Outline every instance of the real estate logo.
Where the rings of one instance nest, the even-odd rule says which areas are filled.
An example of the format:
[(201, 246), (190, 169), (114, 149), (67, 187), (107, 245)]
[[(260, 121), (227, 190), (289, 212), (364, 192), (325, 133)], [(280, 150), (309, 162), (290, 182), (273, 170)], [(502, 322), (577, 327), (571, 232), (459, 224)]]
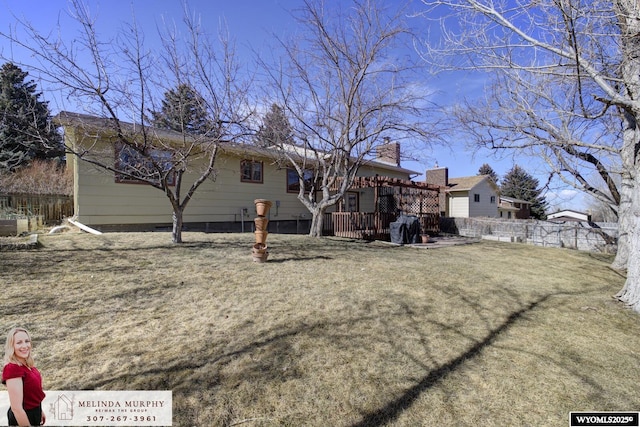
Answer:
[(45, 391), (46, 395), (43, 406), (47, 419), (48, 426), (172, 426), (172, 391), (95, 391)]
[(73, 419), (73, 400), (68, 397), (64, 394), (61, 394), (53, 405), (53, 412), (55, 416), (54, 419), (62, 421), (69, 421)]

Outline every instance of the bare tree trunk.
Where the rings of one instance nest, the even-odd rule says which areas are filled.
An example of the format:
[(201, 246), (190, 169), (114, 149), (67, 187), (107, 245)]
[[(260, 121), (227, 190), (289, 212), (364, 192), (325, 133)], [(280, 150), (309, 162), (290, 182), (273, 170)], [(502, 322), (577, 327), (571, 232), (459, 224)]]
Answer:
[(622, 232), (627, 232), (629, 253), (628, 252), (627, 278), (624, 287), (616, 297), (636, 311), (640, 313), (640, 107), (638, 103), (640, 98), (640, 58), (638, 54), (640, 47), (640, 4), (635, 0), (618, 0), (613, 2), (615, 12), (618, 19), (621, 32), (621, 58), (620, 73), (630, 100), (622, 109), (624, 115), (623, 144), (621, 152), (625, 176), (623, 184), (625, 191), (630, 191), (630, 208), (626, 214), (628, 222)]
[(634, 185), (633, 179), (626, 173), (622, 180), (620, 191), (620, 202), (618, 208), (618, 228), (617, 251), (616, 256), (611, 267), (617, 270), (626, 270), (629, 262), (630, 244), (630, 232), (633, 228), (633, 221), (631, 213), (632, 209), (632, 200), (634, 193), (634, 188), (639, 188)]
[[(633, 198), (632, 208), (629, 216), (631, 221), (628, 234), (629, 250), (630, 254), (627, 267), (627, 277), (624, 288), (615, 296), (621, 301), (637, 312), (640, 312), (640, 193), (636, 191)], [(636, 188), (640, 188), (640, 180), (636, 175)]]
[(173, 220), (172, 237), (172, 243), (182, 243), (182, 237), (183, 215), (183, 211), (179, 208), (175, 208), (172, 215)]
[(323, 209), (316, 209), (312, 211), (312, 218), (309, 236), (314, 237), (318, 237), (316, 238), (322, 237), (323, 233), (324, 211)]

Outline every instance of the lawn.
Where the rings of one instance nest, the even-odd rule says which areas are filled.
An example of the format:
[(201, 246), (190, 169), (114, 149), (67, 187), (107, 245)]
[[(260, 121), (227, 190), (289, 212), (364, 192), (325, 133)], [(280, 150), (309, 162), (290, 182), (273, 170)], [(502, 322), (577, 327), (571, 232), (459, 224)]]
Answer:
[(40, 236), (40, 249), (0, 252), (3, 299), (0, 308), (0, 326), (4, 334), (11, 326), (25, 325), (33, 334), (37, 364), (43, 373), (46, 389), (173, 390), (173, 426), (437, 426), (567, 426), (569, 411), (639, 410), (640, 317), (617, 304), (612, 297), (624, 284), (624, 277), (608, 268), (611, 258), (582, 252), (494, 242), (428, 249), (343, 239), (269, 234), (269, 262), (256, 264), (251, 258), (252, 234), (210, 234), (185, 232), (183, 245), (172, 245), (168, 233), (107, 234), (100, 236), (76, 233)]

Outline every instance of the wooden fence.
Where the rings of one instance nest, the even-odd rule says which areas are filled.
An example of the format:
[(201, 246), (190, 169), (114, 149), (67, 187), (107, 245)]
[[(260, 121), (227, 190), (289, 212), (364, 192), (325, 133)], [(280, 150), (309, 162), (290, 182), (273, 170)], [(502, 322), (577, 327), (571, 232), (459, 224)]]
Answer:
[(42, 217), (44, 225), (50, 225), (59, 224), (64, 218), (73, 216), (73, 197), (62, 195), (43, 195), (21, 194), (0, 194), (0, 214), (6, 217), (30, 217), (37, 216)]

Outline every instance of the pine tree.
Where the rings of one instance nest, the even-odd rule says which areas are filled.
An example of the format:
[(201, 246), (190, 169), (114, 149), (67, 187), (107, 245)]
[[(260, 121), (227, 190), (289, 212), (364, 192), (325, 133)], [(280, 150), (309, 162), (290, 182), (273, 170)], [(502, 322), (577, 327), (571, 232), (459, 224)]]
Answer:
[(282, 108), (276, 104), (272, 104), (271, 109), (264, 115), (263, 122), (258, 131), (255, 138), (257, 145), (264, 146), (280, 146), (284, 144), (294, 144), (293, 131), (291, 125)]
[(51, 116), (47, 102), (40, 99), (42, 94), (36, 92), (36, 85), (33, 80), (26, 81), (28, 74), (12, 63), (5, 63), (0, 69), (0, 169), (12, 171), (19, 167), (27, 164), (33, 159), (47, 159), (61, 157), (64, 153), (61, 136), (51, 124)]
[(489, 164), (485, 163), (479, 168), (478, 173), (478, 175), (489, 175), (495, 184), (498, 184), (499, 179), (497, 174)]
[(166, 92), (162, 104), (161, 111), (157, 112), (152, 112), (154, 126), (195, 135), (203, 135), (211, 130), (210, 122), (205, 100), (197, 91), (187, 84), (180, 84), (176, 89), (172, 89)]
[(501, 187), (501, 195), (526, 201), (531, 203), (531, 217), (538, 219), (545, 219), (547, 204), (545, 197), (541, 195), (542, 189), (537, 188), (540, 182), (518, 165), (514, 165), (514, 167), (503, 176)]

